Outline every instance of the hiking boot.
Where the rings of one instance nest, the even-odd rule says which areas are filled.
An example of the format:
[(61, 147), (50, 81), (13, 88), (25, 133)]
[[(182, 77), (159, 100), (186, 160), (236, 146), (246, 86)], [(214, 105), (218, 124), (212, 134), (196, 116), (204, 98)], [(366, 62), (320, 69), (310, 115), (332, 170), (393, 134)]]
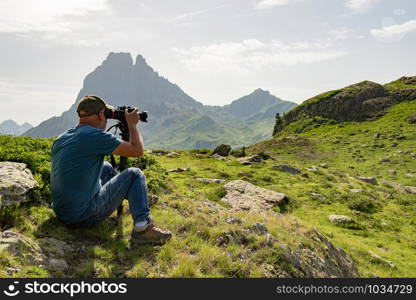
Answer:
[(164, 231), (158, 228), (152, 223), (148, 225), (148, 226), (145, 230), (140, 232), (133, 229), (130, 240), (131, 244), (135, 244), (142, 245), (146, 244), (155, 245), (160, 245), (171, 239), (172, 235), (169, 231)]

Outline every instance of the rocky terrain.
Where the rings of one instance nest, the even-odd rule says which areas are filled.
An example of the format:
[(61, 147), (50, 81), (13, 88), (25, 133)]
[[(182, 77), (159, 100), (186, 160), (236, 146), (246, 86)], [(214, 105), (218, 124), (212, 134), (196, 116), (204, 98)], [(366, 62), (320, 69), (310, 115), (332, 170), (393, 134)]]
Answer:
[[(69, 229), (57, 220), (50, 206), (50, 167), (49, 152), (53, 139), (33, 139), (29, 137), (0, 136), (0, 200), (0, 277), (307, 277), (415, 277), (416, 235), (416, 134), (414, 116), (416, 109), (416, 100), (406, 98), (363, 120), (345, 121), (316, 116), (297, 119), (287, 124), (270, 139), (239, 149), (221, 144), (216, 149), (170, 150), (149, 150), (143, 158), (129, 161), (129, 165), (139, 167), (145, 171), (152, 205), (151, 209), (157, 225), (172, 232), (174, 237), (164, 246), (131, 247), (129, 240), (132, 224), (126, 200), (121, 222), (115, 223), (112, 218), (92, 229)], [(397, 94), (413, 93), (406, 78), (384, 86), (389, 91), (396, 89)]]

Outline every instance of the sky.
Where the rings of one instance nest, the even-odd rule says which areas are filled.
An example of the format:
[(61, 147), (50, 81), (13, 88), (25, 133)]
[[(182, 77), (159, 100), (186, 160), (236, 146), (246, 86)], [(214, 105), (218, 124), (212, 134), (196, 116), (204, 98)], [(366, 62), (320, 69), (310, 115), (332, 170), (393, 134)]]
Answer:
[(93, 71), (107, 56), (109, 52), (130, 52), (134, 59), (139, 53), (162, 76), (177, 84), (194, 99), (208, 105), (224, 105), (259, 88), (269, 91), (279, 98), (299, 103), (317, 94), (365, 80), (386, 83), (402, 76), (416, 76), (416, 1), (412, 0), (202, 0), (173, 1), (145, 0), (0, 0), (0, 122), (11, 118), (19, 123), (28, 122), (35, 126), (50, 117), (59, 115), (73, 104), (87, 74)]

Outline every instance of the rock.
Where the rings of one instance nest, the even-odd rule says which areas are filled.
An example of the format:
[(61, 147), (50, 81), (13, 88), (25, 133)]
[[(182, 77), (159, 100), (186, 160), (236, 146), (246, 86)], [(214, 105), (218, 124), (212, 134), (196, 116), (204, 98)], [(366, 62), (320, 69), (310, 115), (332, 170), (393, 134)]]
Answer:
[(221, 156), (228, 156), (231, 150), (231, 146), (230, 145), (222, 144), (220, 145), (219, 145), (213, 150), (213, 154), (217, 154)]
[(178, 173), (182, 172), (186, 172), (192, 170), (189, 168), (177, 168), (175, 169), (170, 169), (169, 172), (178, 172)]
[(51, 271), (63, 271), (69, 268), (68, 264), (63, 258), (66, 252), (74, 250), (73, 248), (65, 242), (49, 237), (45, 237), (37, 240), (33, 240), (17, 232), (9, 230), (0, 233), (0, 251), (5, 250), (12, 256), (24, 258), (27, 264), (44, 267)]
[(225, 180), (223, 179), (207, 178), (194, 178), (198, 181), (206, 184), (213, 183), (221, 184), (225, 183)]
[(255, 156), (244, 157), (236, 160), (238, 161), (242, 164), (245, 165), (249, 165), (254, 163), (258, 164), (259, 163), (263, 163), (263, 160), (261, 156), (259, 155), (253, 155)]
[(362, 181), (365, 182), (375, 185), (377, 185), (377, 180), (373, 177), (357, 177), (357, 179)]
[(263, 224), (259, 223), (256, 223), (252, 226), (248, 227), (248, 231), (251, 233), (255, 233), (259, 235), (264, 235), (268, 233), (268, 231), (267, 227)]
[(328, 168), (328, 167), (327, 163), (323, 163), (319, 165), (320, 167), (324, 168)]
[(325, 198), (325, 196), (321, 194), (317, 193), (311, 192), (311, 195), (318, 198)]
[(384, 158), (380, 160), (381, 163), (390, 162), (390, 159), (388, 158)]
[(278, 169), (278, 170), (292, 174), (299, 174), (300, 172), (300, 170), (296, 168), (292, 167), (288, 165), (283, 164), (279, 164), (277, 165), (273, 165), (272, 169)]
[(243, 245), (247, 245), (249, 241), (249, 240), (245, 233), (241, 230), (230, 230), (232, 231), (225, 232), (219, 235), (219, 236), (216, 240), (216, 244), (219, 246), (226, 246), (232, 243), (237, 244)]
[(396, 265), (392, 263), (392, 262), (385, 259), (370, 250), (369, 253), (372, 258), (375, 262), (384, 264), (390, 267), (391, 268), (396, 269)]
[(409, 114), (408, 119), (409, 123), (412, 124), (416, 123), (416, 113), (414, 113), (410, 115)]
[(407, 173), (406, 176), (408, 177), (415, 178), (416, 176), (416, 175), (411, 173)]
[(32, 188), (38, 187), (38, 185), (32, 174), (30, 170), (26, 168), (26, 164), (22, 163), (10, 162), (0, 162), (0, 206), (8, 206), (16, 204), (21, 202), (25, 202), (30, 200), (28, 193)]
[(339, 215), (333, 214), (328, 216), (329, 221), (333, 222), (331, 223), (346, 224), (350, 224), (354, 223), (354, 220), (351, 218), (347, 216), (343, 215)]
[(37, 241), (44, 252), (48, 254), (48, 256), (55, 257), (64, 257), (65, 253), (71, 251), (72, 251), (72, 247), (65, 242), (49, 237), (46, 237), (42, 238), (37, 240)]
[(381, 134), (380, 136), (380, 133), (375, 133), (373, 137), (376, 138), (374, 139), (380, 138)]
[[(359, 273), (354, 261), (343, 249), (335, 247), (323, 234), (316, 230), (309, 233), (310, 238), (314, 241), (314, 245), (300, 247), (294, 251), (286, 247), (282, 249), (281, 260), (292, 266), (295, 270), (292, 270), (290, 275), (294, 277), (319, 278), (332, 278), (336, 277), (349, 278), (359, 277)], [(297, 269), (297, 273), (293, 274)]]
[(57, 259), (53, 258), (48, 261), (48, 263), (47, 268), (53, 271), (61, 271), (61, 272), (66, 270), (70, 267), (64, 259)]
[(230, 160), (222, 156), (217, 154), (213, 154), (211, 157), (216, 159), (219, 160), (224, 161), (228, 161)]
[(228, 183), (224, 186), (226, 191), (226, 195), (221, 200), (229, 204), (236, 210), (249, 210), (259, 212), (266, 211), (270, 211), (273, 207), (277, 206), (281, 206), (287, 203), (289, 199), (285, 194), (270, 190), (259, 187), (252, 184), (248, 182), (241, 180), (236, 180)]
[(398, 183), (386, 180), (383, 180), (382, 183), (386, 185), (391, 187), (398, 192), (403, 193), (416, 194), (416, 187), (410, 186), (404, 186)]
[(166, 157), (173, 158), (181, 157), (180, 156), (180, 154), (176, 152), (171, 152), (167, 154)]
[(359, 193), (363, 191), (362, 189), (350, 189), (350, 192), (355, 193)]
[(234, 217), (228, 217), (225, 221), (226, 223), (233, 224), (242, 224), (242, 220)]
[(27, 258), (29, 263), (34, 264), (40, 263), (44, 260), (44, 256), (41, 249), (37, 243), (29, 238), (24, 236), (16, 231), (7, 230), (0, 233), (0, 251), (6, 250), (11, 256), (17, 256)]
[(311, 166), (310, 168), (306, 168), (307, 171), (315, 172), (319, 172), (319, 170), (317, 166)]
[(397, 173), (397, 171), (393, 169), (389, 169), (391, 170), (388, 170), (388, 174), (389, 173), (393, 175), (396, 175)]

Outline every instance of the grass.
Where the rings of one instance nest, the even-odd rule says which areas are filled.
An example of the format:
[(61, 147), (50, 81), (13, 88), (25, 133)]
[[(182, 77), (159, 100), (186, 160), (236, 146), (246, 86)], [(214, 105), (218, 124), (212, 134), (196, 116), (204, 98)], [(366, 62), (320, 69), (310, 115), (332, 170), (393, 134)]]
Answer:
[[(256, 277), (294, 275), (303, 276), (293, 266), (281, 260), (283, 246), (295, 250), (303, 244), (320, 249), (306, 232), (315, 227), (324, 233), (338, 247), (342, 247), (356, 262), (361, 275), (365, 277), (416, 277), (416, 243), (414, 237), (416, 233), (416, 195), (399, 193), (380, 183), (384, 179), (411, 186), (416, 186), (416, 179), (407, 175), (416, 169), (416, 129), (407, 120), (408, 115), (416, 111), (416, 101), (394, 105), (385, 116), (376, 121), (369, 122), (333, 124), (323, 123), (315, 127), (313, 122), (299, 133), (295, 124), (288, 127), (275, 138), (245, 148), (247, 155), (262, 154), (267, 159), (264, 164), (244, 166), (231, 157), (229, 161), (220, 161), (210, 157), (210, 151), (176, 151), (181, 155), (177, 158), (170, 158), (158, 152), (130, 164), (144, 168), (151, 191), (159, 196), (159, 203), (151, 209), (157, 225), (173, 232), (173, 238), (165, 246), (130, 248), (129, 237), (133, 224), (128, 212), (128, 202), (124, 203), (124, 213), (120, 224), (116, 226), (109, 220), (94, 229), (70, 230), (59, 223), (49, 205), (50, 199), (48, 180), (48, 153), (51, 140), (1, 137), (0, 159), (26, 162), (41, 186), (33, 196), (34, 201), (12, 208), (1, 208), (0, 215), (2, 230), (7, 229), (18, 231), (33, 239), (48, 236), (67, 241), (78, 249), (77, 253), (67, 254), (66, 260), (71, 262), (70, 269), (62, 273), (56, 273), (41, 267), (28, 264), (20, 257), (14, 257), (0, 251), (0, 277), (7, 277)], [(207, 184), (195, 180), (196, 177), (219, 178), (229, 181), (241, 179), (263, 187), (287, 194), (291, 200), (283, 217), (277, 218), (272, 212), (263, 215), (234, 211), (220, 200), (225, 192), (222, 184), (213, 183)], [(258, 222), (265, 225), (277, 242), (267, 246), (264, 236), (246, 233), (246, 229)], [(340, 226), (327, 220), (330, 214), (347, 215), (355, 221), (353, 226)], [(287, 164), (301, 170), (301, 174), (294, 175), (273, 169), (273, 164)], [(372, 259), (369, 250), (398, 266), (393, 269)], [(373, 185), (359, 180), (358, 176), (375, 177), (379, 184)], [(186, 173), (168, 173), (166, 169), (191, 168)], [(231, 217), (241, 220), (242, 224), (225, 222)], [(230, 240), (222, 239), (227, 234), (236, 237)]]

